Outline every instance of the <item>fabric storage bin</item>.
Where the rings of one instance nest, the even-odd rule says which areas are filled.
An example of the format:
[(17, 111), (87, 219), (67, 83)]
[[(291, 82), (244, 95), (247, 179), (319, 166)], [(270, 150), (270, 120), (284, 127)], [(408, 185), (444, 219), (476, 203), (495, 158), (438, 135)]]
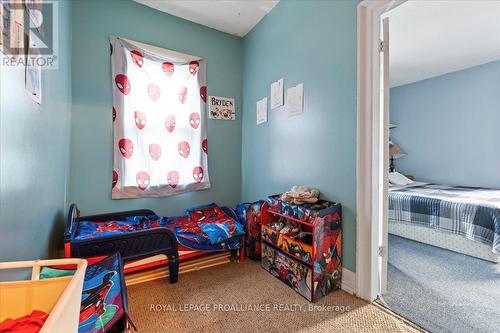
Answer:
[(281, 235), (280, 239), (279, 237), (278, 247), (288, 254), (289, 254), (293, 257), (310, 264), (312, 263), (312, 244), (307, 244), (296, 240), (291, 236), (285, 235)]
[[(82, 290), (87, 261), (82, 259), (58, 259), (56, 260), (46, 260), (11, 262), (0, 263), (0, 270), (31, 268), (31, 280), (10, 281), (0, 282), (0, 323), (9, 318), (14, 319), (28, 315), (35, 309), (49, 314), (39, 333), (72, 333), (78, 331)], [(41, 280), (39, 278), (41, 267), (48, 266), (59, 266), (62, 265), (70, 265), (77, 268), (74, 275)]]
[(262, 240), (263, 240), (272, 244), (276, 246), (281, 243), (281, 239), (282, 235), (277, 231), (268, 226), (263, 224), (261, 227), (262, 231)]
[(280, 199), (280, 195), (274, 195), (267, 198), (266, 202), (268, 205), (267, 209), (270, 211), (277, 213), (282, 213), (282, 204)]
[(311, 268), (290, 257), (268, 245), (264, 243), (262, 245), (262, 256), (261, 263), (263, 268), (307, 299), (307, 300), (312, 301), (312, 273)]
[(269, 205), (268, 210), (272, 212), (278, 213), (313, 225), (317, 219), (334, 214), (339, 214), (340, 204), (321, 199), (313, 204), (305, 204), (298, 206), (299, 205), (290, 204), (280, 199), (280, 195), (272, 195), (266, 200)]

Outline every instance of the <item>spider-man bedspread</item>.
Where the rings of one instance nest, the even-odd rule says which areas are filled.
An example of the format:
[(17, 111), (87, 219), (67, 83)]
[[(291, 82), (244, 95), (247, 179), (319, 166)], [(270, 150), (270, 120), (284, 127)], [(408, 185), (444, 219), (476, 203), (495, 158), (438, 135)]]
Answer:
[(147, 216), (135, 216), (123, 218), (123, 220), (113, 220), (106, 222), (80, 221), (74, 240), (83, 240), (161, 227), (164, 227), (174, 232), (179, 243), (187, 247), (197, 250), (207, 251), (214, 250), (229, 250), (241, 248), (242, 237), (245, 233), (243, 226), (239, 223), (235, 213), (230, 207), (220, 207), (214, 204), (188, 208), (185, 216), (161, 217), (155, 215)]

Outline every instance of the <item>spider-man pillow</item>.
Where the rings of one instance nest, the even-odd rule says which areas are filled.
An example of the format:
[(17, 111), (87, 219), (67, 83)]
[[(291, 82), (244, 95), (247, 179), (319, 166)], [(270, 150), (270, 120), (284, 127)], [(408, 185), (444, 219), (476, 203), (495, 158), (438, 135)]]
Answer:
[(210, 205), (188, 208), (187, 212), (193, 222), (197, 224), (202, 231), (207, 235), (211, 244), (218, 244), (225, 241), (229, 238), (239, 236), (243, 236), (245, 233), (243, 226), (238, 222), (223, 211), (220, 207), (215, 204), (210, 204)]
[(180, 243), (185, 239), (191, 242), (202, 244), (210, 244), (210, 242), (207, 235), (200, 229), (198, 225), (191, 220), (188, 216), (177, 216), (173, 217), (170, 217), (162, 220), (161, 226), (164, 226), (175, 233), (176, 236)]

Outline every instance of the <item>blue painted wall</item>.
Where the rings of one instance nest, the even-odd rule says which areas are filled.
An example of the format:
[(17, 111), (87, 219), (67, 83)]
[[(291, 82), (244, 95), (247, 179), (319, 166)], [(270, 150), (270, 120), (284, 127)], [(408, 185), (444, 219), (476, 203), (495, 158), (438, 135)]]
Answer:
[[(91, 213), (133, 209), (142, 207), (149, 208), (162, 215), (179, 214), (189, 205), (211, 202), (234, 205), (240, 200), (241, 186), (241, 159), (242, 43), (241, 39), (158, 11), (131, 1), (73, 1), (73, 61), (72, 65), (73, 95), (71, 150), (71, 168), (69, 200), (78, 204), (83, 213)], [(207, 85), (209, 95), (234, 97), (236, 101), (237, 121), (208, 121), (209, 158), (209, 169), (212, 189), (188, 193), (170, 197), (127, 200), (111, 200), (111, 182), (113, 154), (112, 131), (112, 88), (108, 37), (115, 35), (206, 58), (208, 62)]]
[[(355, 271), (356, 229), (355, 222), (356, 200), (356, 52), (357, 34), (356, 1), (282, 1), (244, 38), (243, 109), (242, 196), (244, 200), (254, 200), (285, 191), (295, 184), (317, 187), (325, 198), (342, 203), (344, 223), (344, 265), (350, 270)], [(269, 122), (256, 126), (255, 102), (270, 94), (270, 84), (282, 77), (285, 81), (285, 89), (302, 82), (305, 86), (304, 115), (288, 118), (283, 108), (269, 110)]]
[(396, 160), (396, 168), (402, 173), (412, 175), (418, 180), (444, 184), (500, 188), (500, 147), (500, 60), (486, 64), (394, 88), (390, 90), (391, 122), (397, 124), (398, 128), (391, 130), (391, 136), (409, 155)]
[(0, 261), (21, 260), (29, 260), (47, 257), (54, 254), (56, 249), (62, 247), (63, 220), (66, 210), (65, 200), (69, 154), (71, 102), (71, 79), (70, 75), (71, 47), (70, 2), (59, 2), (59, 70), (42, 70), (42, 107), (32, 101), (25, 91), (25, 69), (2, 67), (0, 71), (0, 131), (1, 135), (0, 144)]
[[(241, 199), (254, 200), (289, 189), (295, 183), (319, 188), (325, 198), (343, 203), (344, 225), (344, 264), (349, 269), (355, 272), (355, 225), (356, 59), (356, 1), (283, 1), (243, 40), (157, 11), (131, 1), (61, 1), (61, 70), (44, 75), (44, 105), (40, 111), (24, 96), (22, 74), (2, 72), (2, 93), (2, 166), (1, 220), (3, 233), (0, 245), (3, 260), (45, 257), (51, 249), (60, 246), (64, 213), (68, 202), (77, 202), (84, 213), (91, 213), (139, 208), (152, 208), (160, 214), (178, 214), (188, 205), (214, 201), (223, 204), (235, 205)], [(237, 109), (237, 121), (208, 121), (208, 134), (210, 145), (209, 165), (212, 189), (165, 198), (129, 200), (111, 200), (112, 138), (110, 60), (108, 45), (108, 35), (116, 35), (204, 57), (208, 60), (208, 94), (235, 97)], [(255, 101), (269, 94), (270, 82), (285, 77), (285, 89), (302, 81), (305, 85), (305, 114), (288, 119), (282, 108), (270, 111), (268, 124), (255, 126)]]

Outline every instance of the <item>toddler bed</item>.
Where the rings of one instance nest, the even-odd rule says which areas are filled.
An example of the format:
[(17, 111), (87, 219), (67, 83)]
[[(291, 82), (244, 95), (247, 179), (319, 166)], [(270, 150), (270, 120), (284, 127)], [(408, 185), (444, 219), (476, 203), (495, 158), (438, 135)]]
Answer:
[(206, 205), (188, 208), (185, 216), (160, 217), (150, 210), (138, 210), (98, 215), (81, 217), (76, 205), (72, 203), (68, 215), (68, 223), (65, 235), (65, 256), (70, 257), (90, 257), (101, 256), (116, 252), (120, 252), (126, 263), (124, 269), (125, 273), (130, 273), (150, 268), (168, 264), (169, 270), (170, 282), (174, 284), (177, 280), (179, 261), (198, 256), (215, 251), (240, 251), (240, 261), (244, 260), (242, 248), (244, 243), (245, 231), (243, 227), (239, 222), (234, 210), (228, 207), (220, 207), (215, 204)]

